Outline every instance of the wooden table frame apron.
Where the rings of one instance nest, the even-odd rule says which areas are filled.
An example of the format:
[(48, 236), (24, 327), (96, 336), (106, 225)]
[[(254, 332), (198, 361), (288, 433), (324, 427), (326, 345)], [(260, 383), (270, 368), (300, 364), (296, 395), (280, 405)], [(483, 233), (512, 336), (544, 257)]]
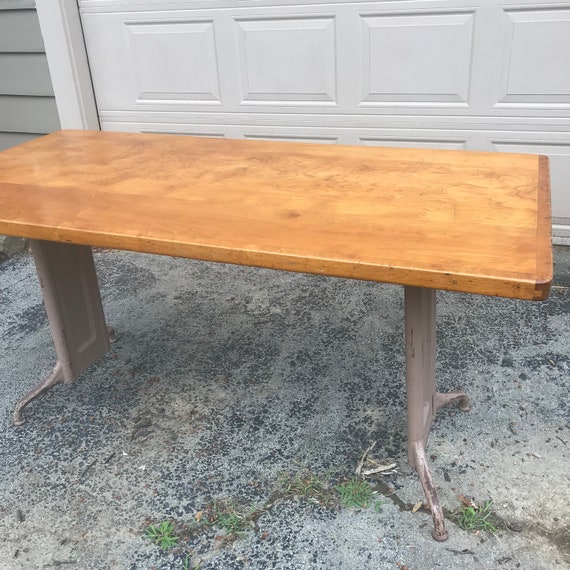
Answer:
[[(23, 397), (16, 405), (13, 417), (16, 425), (24, 424), (23, 410), (31, 401), (58, 383), (72, 383), (93, 362), (108, 351), (115, 335), (113, 329), (106, 325), (91, 248), (87, 246), (38, 240), (32, 240), (32, 249), (57, 356), (57, 362), (52, 372)], [(441, 542), (447, 539), (443, 514), (427, 461), (425, 449), (430, 428), (439, 407), (457, 401), (461, 410), (469, 410), (469, 401), (463, 392), (437, 393), (435, 375), (436, 347), (436, 290), (405, 285), (405, 319), (408, 432), (408, 461), (417, 471), (431, 511), (434, 523), (433, 537)]]

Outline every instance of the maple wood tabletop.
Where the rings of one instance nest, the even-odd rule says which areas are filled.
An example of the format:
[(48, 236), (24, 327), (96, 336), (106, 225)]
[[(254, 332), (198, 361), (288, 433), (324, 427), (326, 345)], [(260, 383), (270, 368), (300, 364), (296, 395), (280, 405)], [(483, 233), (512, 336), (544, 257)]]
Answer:
[(537, 155), (331, 145), (203, 138), (186, 136), (89, 131), (61, 131), (0, 152), (0, 233), (18, 236), (302, 272), (534, 300), (547, 298), (552, 278), (552, 257), (548, 158)]

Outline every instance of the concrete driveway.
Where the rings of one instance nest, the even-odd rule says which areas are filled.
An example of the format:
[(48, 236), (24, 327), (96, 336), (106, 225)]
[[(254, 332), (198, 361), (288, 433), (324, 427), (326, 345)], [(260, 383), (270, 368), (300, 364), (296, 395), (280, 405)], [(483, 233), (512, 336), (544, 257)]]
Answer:
[[(401, 287), (120, 252), (99, 251), (96, 256), (107, 319), (120, 334), (110, 353), (90, 368), (76, 384), (57, 387), (26, 409), (27, 424), (17, 429), (11, 424), (11, 409), (19, 397), (53, 367), (55, 357), (31, 257), (25, 254), (0, 263), (0, 569), (5, 570), (50, 568), (81, 569), (426, 569), (453, 568), (550, 570), (570, 567), (570, 277), (567, 249), (556, 250), (556, 284), (547, 303), (533, 303), (451, 293), (438, 293), (438, 378), (443, 390), (463, 388), (471, 395), (472, 411), (441, 410), (427, 446), (451, 535), (446, 543), (431, 539), (431, 516), (419, 505), (424, 497), (418, 479), (406, 463), (403, 318), (403, 292)], [(355, 483), (354, 471), (366, 448), (373, 465), (397, 464), (395, 469), (369, 480), (369, 508), (348, 507), (340, 495)], [(461, 530), (454, 521), (462, 505), (458, 495), (480, 507), (490, 500), (494, 533)], [(164, 550), (147, 537), (150, 526), (170, 522), (174, 546)]]

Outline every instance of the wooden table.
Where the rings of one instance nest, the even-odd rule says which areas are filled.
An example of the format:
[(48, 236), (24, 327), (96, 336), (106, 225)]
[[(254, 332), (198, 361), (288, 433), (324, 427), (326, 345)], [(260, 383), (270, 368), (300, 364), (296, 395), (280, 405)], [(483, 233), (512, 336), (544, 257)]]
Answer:
[(547, 299), (552, 277), (550, 198), (548, 159), (544, 156), (475, 152), (355, 147), (82, 131), (61, 131), (0, 153), (0, 233), (30, 238), (58, 359), (54, 371), (18, 402), (13, 416), (17, 425), (23, 423), (22, 410), (29, 402), (55, 384), (73, 382), (87, 366), (109, 349), (110, 335), (102, 308), (91, 248), (97, 246), (405, 285), (406, 334), (409, 462), (417, 471), (433, 515), (435, 539), (447, 539), (443, 516), (426, 459), (425, 445), (437, 408), (456, 400), (463, 410), (470, 406), (464, 392), (444, 394), (435, 391), (435, 289), (441, 289), (530, 300)]

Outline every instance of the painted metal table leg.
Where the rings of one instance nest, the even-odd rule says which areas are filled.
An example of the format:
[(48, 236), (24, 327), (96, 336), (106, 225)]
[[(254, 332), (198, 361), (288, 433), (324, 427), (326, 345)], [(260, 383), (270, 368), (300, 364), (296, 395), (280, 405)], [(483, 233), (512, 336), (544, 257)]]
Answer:
[(410, 465), (416, 469), (431, 511), (434, 523), (433, 536), (437, 541), (447, 540), (448, 534), (445, 528), (444, 517), (428, 465), (425, 449), (431, 425), (439, 408), (453, 402), (458, 402), (460, 409), (469, 410), (469, 400), (464, 392), (456, 392), (444, 394), (436, 391), (435, 367), (436, 361), (436, 303), (435, 290), (408, 286), (405, 289), (406, 370), (408, 410), (408, 458)]
[(92, 254), (91, 247), (61, 243), (32, 240), (31, 245), (58, 360), (52, 372), (24, 396), (16, 405), (13, 417), (15, 425), (24, 424), (23, 410), (31, 401), (58, 383), (71, 383), (95, 360), (108, 351), (111, 342), (115, 337), (114, 330), (106, 326)]

